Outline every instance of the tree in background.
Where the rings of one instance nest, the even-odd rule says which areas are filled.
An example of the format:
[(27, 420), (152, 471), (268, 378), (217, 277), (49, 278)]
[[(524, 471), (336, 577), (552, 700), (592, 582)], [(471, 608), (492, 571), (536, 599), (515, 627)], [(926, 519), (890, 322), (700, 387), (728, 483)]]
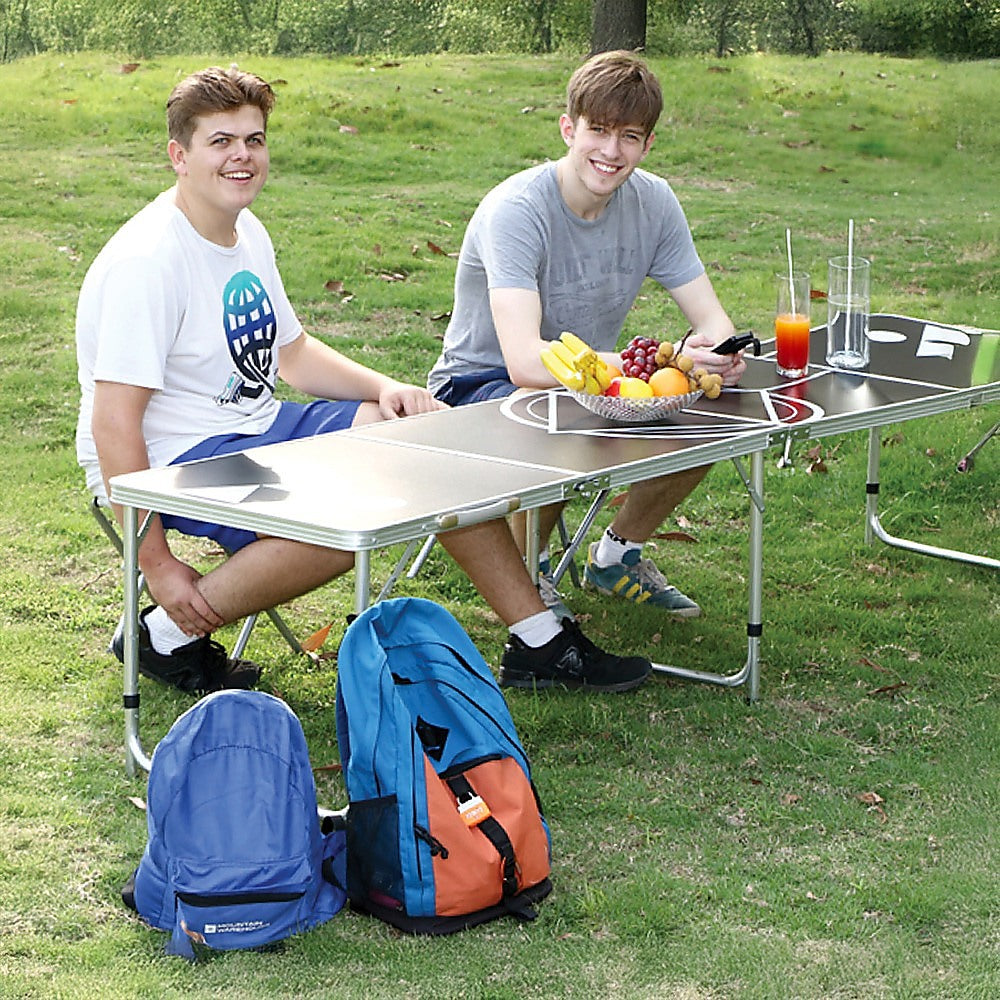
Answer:
[(646, 40), (647, 6), (646, 0), (594, 0), (593, 7), (590, 53), (594, 54), (599, 52), (621, 49), (641, 49), (645, 47)]

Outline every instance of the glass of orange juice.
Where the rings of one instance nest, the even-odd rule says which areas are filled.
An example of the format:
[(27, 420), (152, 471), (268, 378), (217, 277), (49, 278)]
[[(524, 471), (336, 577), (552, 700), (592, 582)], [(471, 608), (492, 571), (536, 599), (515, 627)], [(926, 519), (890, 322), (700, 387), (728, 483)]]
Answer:
[(775, 320), (776, 359), (778, 373), (789, 378), (798, 378), (805, 374), (808, 367), (810, 335), (810, 276), (807, 272), (797, 271), (790, 273), (775, 275), (777, 297)]

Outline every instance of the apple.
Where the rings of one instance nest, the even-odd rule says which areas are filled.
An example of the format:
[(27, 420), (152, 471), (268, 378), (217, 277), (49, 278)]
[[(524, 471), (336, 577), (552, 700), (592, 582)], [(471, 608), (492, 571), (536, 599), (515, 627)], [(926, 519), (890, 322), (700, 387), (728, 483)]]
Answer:
[(616, 397), (620, 396), (622, 377), (616, 377), (611, 380), (609, 385), (602, 395), (612, 397)]
[(637, 377), (622, 377), (619, 389), (619, 396), (633, 398), (648, 398), (653, 396), (653, 390), (649, 383), (642, 379)]

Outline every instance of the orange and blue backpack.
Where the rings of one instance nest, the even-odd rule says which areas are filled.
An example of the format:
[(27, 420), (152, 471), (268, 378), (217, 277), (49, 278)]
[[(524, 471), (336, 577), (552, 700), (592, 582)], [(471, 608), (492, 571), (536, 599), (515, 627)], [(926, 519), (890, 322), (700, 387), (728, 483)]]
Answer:
[(534, 904), (550, 892), (551, 841), (529, 765), (505, 701), (487, 664), (461, 626), (443, 606), (421, 598), (400, 598), (377, 603), (355, 619), (347, 629), (338, 653), (337, 731), (347, 795), (347, 892), (352, 909), (372, 914), (408, 933), (446, 934), (506, 915), (529, 921), (537, 915)]

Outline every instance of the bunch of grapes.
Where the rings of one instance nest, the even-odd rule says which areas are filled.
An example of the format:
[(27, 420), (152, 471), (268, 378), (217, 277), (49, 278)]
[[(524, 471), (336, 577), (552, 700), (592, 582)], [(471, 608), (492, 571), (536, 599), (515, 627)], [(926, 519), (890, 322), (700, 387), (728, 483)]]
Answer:
[(656, 356), (659, 343), (656, 339), (638, 336), (632, 339), (621, 352), (622, 365), (621, 370), (623, 375), (642, 379), (647, 382), (650, 376), (659, 368)]

